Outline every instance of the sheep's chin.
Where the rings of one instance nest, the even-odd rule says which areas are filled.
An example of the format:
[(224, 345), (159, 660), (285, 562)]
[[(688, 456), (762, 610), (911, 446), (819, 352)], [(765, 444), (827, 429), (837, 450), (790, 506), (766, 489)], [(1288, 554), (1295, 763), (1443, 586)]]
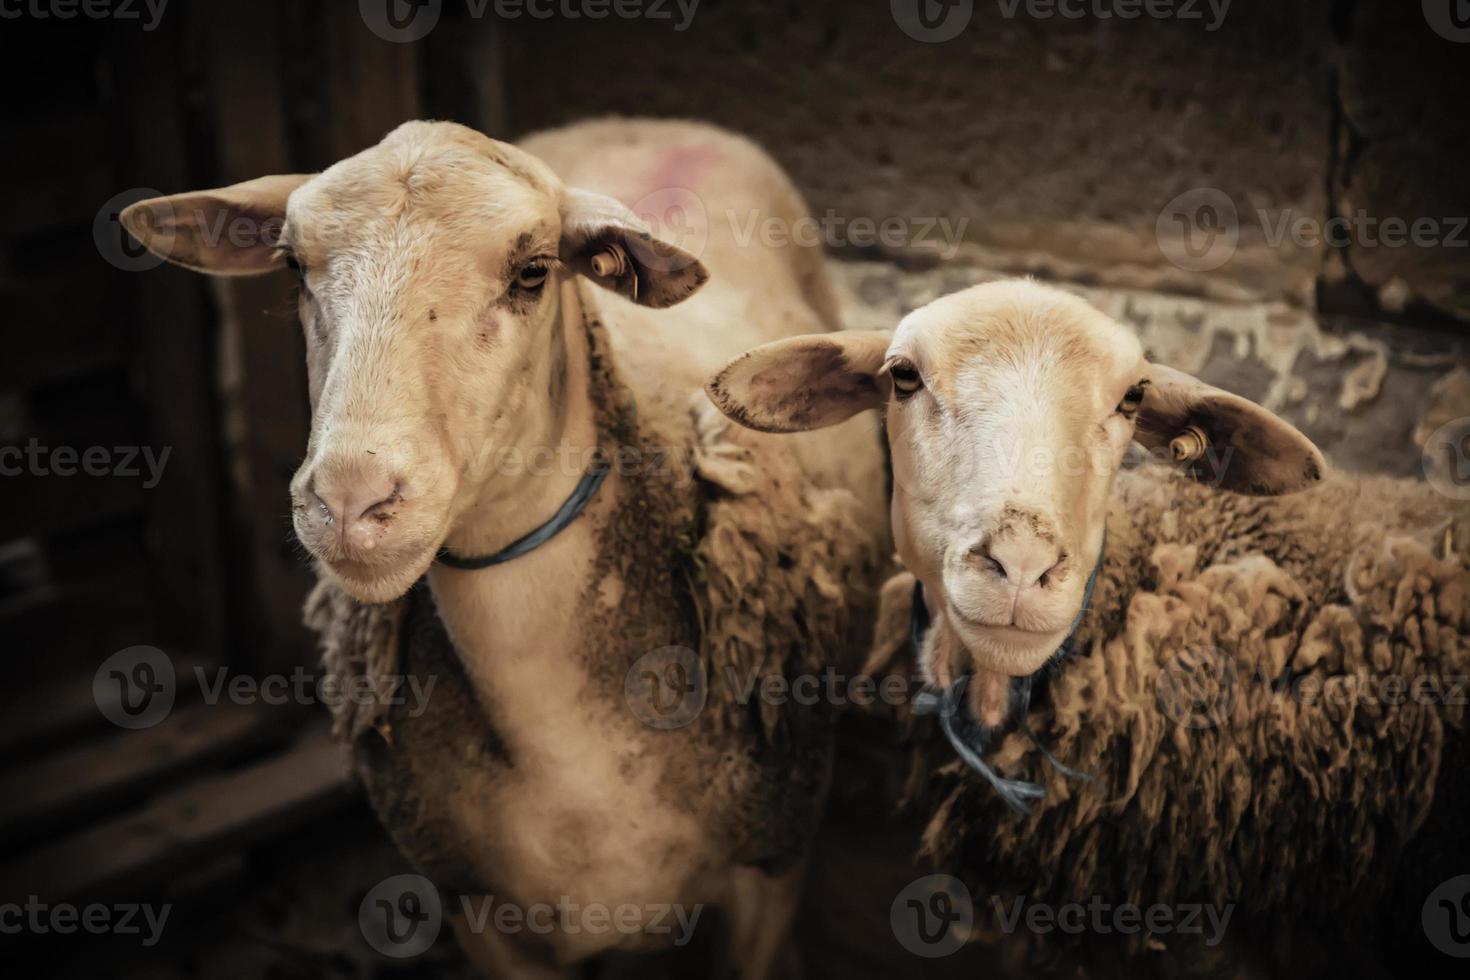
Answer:
[(978, 668), (1011, 676), (1028, 676), (1041, 669), (1066, 639), (1067, 630), (1033, 631), (1010, 627), (989, 626), (965, 620), (956, 614), (950, 617), (957, 633)]
[(403, 596), (428, 570), (438, 549), (430, 547), (411, 559), (382, 563), (369, 563), (341, 560), (335, 562), (321, 561), (317, 562), (342, 589), (361, 602), (375, 604), (391, 602)]

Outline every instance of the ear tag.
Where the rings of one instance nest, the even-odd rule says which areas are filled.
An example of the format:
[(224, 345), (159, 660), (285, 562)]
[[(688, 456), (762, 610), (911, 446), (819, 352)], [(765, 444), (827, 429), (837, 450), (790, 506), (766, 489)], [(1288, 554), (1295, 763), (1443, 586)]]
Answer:
[(591, 266), (595, 274), (601, 277), (614, 277), (620, 275), (626, 267), (626, 257), (619, 246), (611, 245), (591, 256)]
[[(590, 263), (593, 272), (600, 278), (620, 279), (629, 269), (629, 262), (626, 254), (620, 245), (610, 244), (591, 256)], [(637, 301), (638, 282), (636, 274), (631, 276), (631, 299)]]
[(1170, 441), (1170, 449), (1175, 461), (1179, 463), (1191, 462), (1204, 456), (1210, 444), (1208, 437), (1202, 429), (1194, 425), (1188, 425)]

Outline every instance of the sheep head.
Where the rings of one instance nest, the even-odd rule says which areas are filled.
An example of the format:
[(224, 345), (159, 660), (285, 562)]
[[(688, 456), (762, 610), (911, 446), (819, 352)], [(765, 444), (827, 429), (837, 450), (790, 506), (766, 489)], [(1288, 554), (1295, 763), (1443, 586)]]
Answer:
[(224, 188), (142, 201), (123, 212), (122, 223), (146, 247), (172, 262), (215, 276), (257, 275), (288, 267), (299, 280), (299, 316), (305, 330), (313, 424), (304, 460), (292, 481), (293, 522), (298, 537), (356, 598), (376, 603), (398, 597), (422, 575), (458, 522), (487, 493), (490, 481), (512, 479), (485, 462), (536, 427), (555, 430), (559, 373), (566, 359), (560, 311), (576, 300), (563, 286), (574, 273), (647, 306), (668, 306), (693, 293), (707, 276), (697, 259), (652, 238), (634, 214), (612, 198), (566, 187), (544, 163), (517, 148), (451, 123), (409, 122), (397, 128), (378, 144), (315, 175), (269, 176)]
[(1319, 450), (1295, 428), (1256, 404), (1203, 383), (1179, 371), (1147, 362), (1136, 335), (1077, 297), (1027, 280), (979, 285), (937, 300), (905, 317), (893, 332), (836, 333), (788, 339), (757, 348), (731, 363), (707, 386), (712, 400), (736, 422), (767, 431), (788, 432), (832, 425), (868, 408), (883, 411), (893, 466), (892, 519), (899, 556), (923, 584), (934, 622), (923, 656), (932, 681), (948, 686), (970, 661), (977, 676), (971, 688), (978, 718), (990, 725), (1004, 716), (1008, 677), (1029, 675), (1040, 669), (1064, 641), (1081, 610), (1088, 577), (1099, 560), (1110, 491), (1130, 443), (1137, 442), (1203, 483), (1238, 493), (1282, 495), (1319, 482), (1326, 468)]

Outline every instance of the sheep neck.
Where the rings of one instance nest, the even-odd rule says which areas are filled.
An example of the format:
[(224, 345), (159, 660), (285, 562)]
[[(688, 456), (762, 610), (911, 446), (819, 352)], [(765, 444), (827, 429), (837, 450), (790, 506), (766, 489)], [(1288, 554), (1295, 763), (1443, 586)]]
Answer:
[[(435, 563), (428, 574), (436, 606), (476, 691), (512, 743), (535, 727), (533, 717), (569, 709), (556, 698), (577, 690), (586, 670), (576, 608), (596, 559), (602, 531), (622, 496), (622, 478), (614, 469), (583, 512), (554, 537), (516, 560), (469, 572)], [(617, 445), (600, 420), (595, 329), (585, 298), (573, 282), (559, 289), (560, 305), (547, 329), (547, 344), (538, 363), (530, 366), (532, 391), (561, 393), (545, 409), (518, 426), (513, 445), (523, 459), (551, 450), (551, 473), (527, 473), (492, 479), (445, 544), (458, 555), (493, 554), (549, 520), (574, 491), (599, 449)]]
[(603, 442), (589, 390), (590, 342), (582, 297), (573, 282), (560, 286), (557, 306), (550, 318), (544, 350), (528, 364), (524, 390), (550, 395), (537, 403), (535, 394), (506, 413), (506, 434), (497, 457), (515, 464), (502, 467), (480, 487), (472, 505), (444, 543), (444, 549), (458, 555), (493, 555), (550, 521), (601, 457), (598, 451)]

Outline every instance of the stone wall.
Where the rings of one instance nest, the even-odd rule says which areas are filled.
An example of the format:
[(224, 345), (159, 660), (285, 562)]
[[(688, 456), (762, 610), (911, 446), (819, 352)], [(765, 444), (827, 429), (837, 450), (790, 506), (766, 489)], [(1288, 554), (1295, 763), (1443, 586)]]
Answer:
[[(821, 2), (701, 0), (686, 26), (671, 0), (668, 19), (515, 18), (498, 24), (509, 83), (507, 123), (513, 135), (599, 113), (646, 114), (706, 118), (756, 137), (791, 171), (818, 215), (965, 221), (959, 251), (989, 266), (1059, 278), (1248, 300), (1281, 299), (1311, 307), (1324, 270), (1340, 283), (1351, 268), (1398, 308), (1418, 300), (1464, 314), (1467, 250), (1402, 248), (1331, 261), (1321, 235), (1323, 221), (1350, 206), (1418, 216), (1466, 213), (1464, 142), (1448, 152), (1463, 114), (1453, 90), (1470, 80), (1470, 47), (1438, 35), (1414, 2), (1394, 0), (1159, 0), (1175, 17), (1122, 19), (1145, 0), (1064, 0), (1081, 17), (1043, 16), (1055, 0), (918, 0), (947, 15), (936, 42), (914, 15), (916, 0)], [(878, 251), (952, 252), (945, 237), (914, 224), (908, 247)], [(1348, 126), (1374, 138), (1348, 141)]]
[[(1470, 322), (1470, 91), (1470, 22), (1460, 29), (1446, 18), (1457, 0), (1388, 3), (1361, 1), (1351, 6), (1337, 92), (1341, 116), (1332, 185), (1334, 214), (1364, 220), (1363, 231), (1341, 255), (1331, 274), (1360, 280), (1375, 291), (1383, 308), (1397, 313), (1416, 300)], [(1395, 219), (1409, 228), (1409, 243), (1387, 223)], [(1414, 223), (1425, 222), (1416, 245)], [(1437, 19), (1429, 33), (1424, 30), (1431, 14)]]

